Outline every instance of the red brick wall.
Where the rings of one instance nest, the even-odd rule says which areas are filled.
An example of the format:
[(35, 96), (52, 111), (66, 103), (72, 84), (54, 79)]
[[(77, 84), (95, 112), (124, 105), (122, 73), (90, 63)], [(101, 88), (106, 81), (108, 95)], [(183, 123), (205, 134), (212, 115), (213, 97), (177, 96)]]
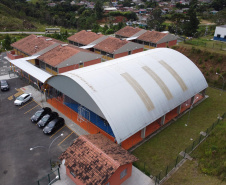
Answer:
[(85, 184), (81, 182), (78, 178), (74, 178), (72, 174), (70, 172), (68, 168), (66, 166), (66, 173), (76, 185), (85, 185)]
[[(120, 185), (131, 176), (132, 172), (132, 163), (130, 163), (119, 167), (116, 171), (105, 184), (108, 184), (106, 183), (110, 182), (110, 185)], [(120, 180), (120, 175), (123, 170), (126, 169), (127, 167), (127, 175), (125, 176), (121, 179)]]
[(101, 58), (93, 60), (85, 62), (84, 63), (84, 67), (92, 65), (99, 63), (101, 63)]
[(76, 65), (66, 66), (68, 67), (63, 67), (58, 69), (59, 71), (57, 72), (61, 73), (72, 70), (77, 69), (79, 68), (79, 64), (74, 64)]
[(170, 47), (177, 44), (177, 40), (172, 40), (174, 41), (170, 41), (168, 44), (169, 48)]
[(166, 47), (167, 45), (167, 43), (160, 43), (162, 44), (157, 44), (157, 48)]
[(143, 50), (143, 48), (138, 48), (140, 49), (133, 50), (132, 53), (133, 54), (140, 52), (144, 51)]
[(115, 54), (114, 57), (115, 59), (118, 58), (125, 56), (129, 55), (128, 54), (128, 52), (124, 52), (124, 53)]

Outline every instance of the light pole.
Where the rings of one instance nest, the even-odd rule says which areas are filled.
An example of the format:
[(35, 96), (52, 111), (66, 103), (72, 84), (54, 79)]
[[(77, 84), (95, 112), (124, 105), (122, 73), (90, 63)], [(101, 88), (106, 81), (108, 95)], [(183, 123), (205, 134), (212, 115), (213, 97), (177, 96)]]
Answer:
[(35, 81), (34, 83), (38, 88), (40, 92), (41, 100), (40, 100), (43, 108), (42, 94), (41, 90), (39, 86)]
[(190, 113), (193, 105), (194, 104), (196, 99), (198, 99), (198, 97), (196, 97), (193, 102), (189, 109), (189, 115), (188, 113), (187, 124), (186, 122), (185, 126), (188, 126), (189, 121), (190, 117)]
[[(223, 81), (222, 89), (222, 93), (223, 93), (225, 80), (224, 81), (224, 77), (220, 74), (216, 72), (216, 75), (220, 75), (218, 76), (222, 77)], [(221, 95), (221, 94), (220, 93), (220, 95)]]
[(47, 149), (48, 155), (49, 160), (51, 169), (52, 171), (52, 167), (50, 153), (50, 149), (54, 141), (60, 137), (63, 136), (63, 133), (61, 134), (54, 139), (50, 144), (49, 147), (43, 146), (37, 146), (30, 148), (30, 152), (31, 151), (37, 148), (43, 148)]
[(51, 185), (53, 181), (60, 179), (59, 178), (58, 174), (48, 185)]

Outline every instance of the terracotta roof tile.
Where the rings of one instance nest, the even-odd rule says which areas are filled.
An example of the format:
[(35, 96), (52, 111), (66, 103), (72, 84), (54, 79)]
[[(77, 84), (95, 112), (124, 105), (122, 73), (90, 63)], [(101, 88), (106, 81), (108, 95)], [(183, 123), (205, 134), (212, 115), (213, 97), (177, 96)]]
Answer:
[(68, 40), (79, 43), (85, 45), (87, 45), (100, 38), (101, 37), (105, 36), (104, 35), (95, 33), (94, 32), (82, 30), (82, 31), (79, 32), (67, 38)]
[(84, 184), (96, 185), (97, 184), (104, 184), (120, 166), (126, 164), (131, 163), (137, 160), (137, 158), (104, 136), (100, 134), (95, 134), (93, 135), (80, 136), (60, 157), (61, 160), (66, 159), (65, 164), (69, 170), (75, 174)]
[(47, 52), (43, 54), (36, 59), (38, 59), (45, 62), (46, 63), (52, 66), (56, 66), (66, 60), (80, 52), (87, 52), (93, 54), (93, 52), (91, 52), (88, 50), (82, 49), (69, 44), (65, 44), (67, 45), (60, 45)]
[(155, 31), (148, 31), (138, 37), (137, 40), (140, 40), (148, 42), (156, 43), (168, 34), (169, 33), (163, 33)]
[(42, 36), (31, 35), (29, 36), (24, 38), (10, 45), (13, 47), (29, 55), (32, 55), (52, 45), (56, 43), (64, 43), (55, 39), (50, 38)]
[(142, 30), (143, 29), (137, 28), (136, 28), (129, 26), (127, 26), (123, 28), (116, 32), (115, 34), (118, 35), (125, 37), (130, 37)]
[(109, 37), (106, 39), (94, 46), (94, 48), (100, 50), (104, 51), (108, 53), (113, 53), (126, 44), (130, 42), (129, 41), (123, 40), (121, 40), (117, 38), (111, 37)]

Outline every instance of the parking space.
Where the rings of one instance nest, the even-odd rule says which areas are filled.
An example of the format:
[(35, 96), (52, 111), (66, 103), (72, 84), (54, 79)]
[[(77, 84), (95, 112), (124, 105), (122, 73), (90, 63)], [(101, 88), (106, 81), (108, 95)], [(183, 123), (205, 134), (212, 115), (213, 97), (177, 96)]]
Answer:
[[(1, 92), (0, 111), (1, 122), (0, 127), (0, 150), (1, 156), (0, 160), (1, 166), (1, 173), (0, 184), (8, 185), (17, 184), (35, 184), (37, 180), (49, 173), (50, 169), (49, 159), (56, 161), (62, 152), (66, 150), (78, 136), (69, 128), (66, 124), (53, 134), (51, 135), (45, 135), (42, 130), (34, 123), (30, 121), (31, 116), (42, 107), (34, 99), (30, 100), (22, 106), (14, 106), (14, 99), (22, 94), (24, 92), (19, 88), (26, 86), (26, 83), (18, 78), (8, 80), (10, 86), (10, 90), (5, 92)], [(37, 146), (41, 146), (31, 151), (30, 148)], [(48, 149), (51, 143), (51, 147), (48, 151)], [(59, 135), (63, 133), (62, 137)]]

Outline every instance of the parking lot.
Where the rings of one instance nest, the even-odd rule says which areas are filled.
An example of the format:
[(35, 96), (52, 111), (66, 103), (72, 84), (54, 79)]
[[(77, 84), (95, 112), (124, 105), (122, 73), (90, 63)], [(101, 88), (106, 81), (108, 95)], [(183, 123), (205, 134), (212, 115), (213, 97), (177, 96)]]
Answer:
[[(57, 161), (61, 153), (67, 149), (78, 136), (66, 124), (59, 130), (52, 135), (45, 135), (38, 126), (30, 121), (31, 116), (38, 110), (41, 108), (41, 104), (34, 100), (35, 98), (29, 101), (22, 106), (14, 106), (14, 98), (23, 93), (23, 87), (29, 85), (17, 78), (7, 80), (10, 86), (10, 90), (5, 92), (0, 92), (0, 115), (1, 119), (0, 130), (0, 154), (1, 152), (0, 165), (1, 172), (0, 181), (1, 185), (21, 184), (25, 185), (36, 184), (36, 181), (46, 175), (50, 172), (50, 166), (49, 159), (50, 157), (52, 161)], [(33, 150), (29, 149), (33, 147), (38, 147)], [(52, 142), (51, 148), (48, 150), (48, 149)], [(63, 137), (59, 135), (63, 133)], [(41, 93), (38, 90), (37, 93)], [(48, 156), (48, 152), (49, 150), (49, 157)]]

